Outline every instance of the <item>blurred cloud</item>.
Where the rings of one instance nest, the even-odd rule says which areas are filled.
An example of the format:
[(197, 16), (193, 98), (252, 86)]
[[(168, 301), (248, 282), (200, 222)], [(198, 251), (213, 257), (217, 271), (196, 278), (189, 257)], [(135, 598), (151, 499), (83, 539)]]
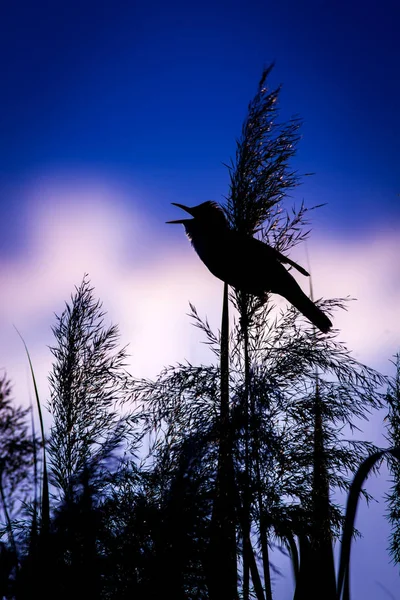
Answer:
[[(47, 395), (45, 378), (51, 364), (51, 354), (46, 347), (52, 343), (51, 326), (55, 321), (54, 313), (61, 314), (65, 302), (87, 272), (111, 322), (120, 324), (122, 344), (130, 343), (131, 371), (136, 376), (155, 376), (163, 366), (187, 359), (198, 362), (210, 360), (209, 350), (201, 343), (201, 333), (191, 325), (187, 316), (189, 300), (194, 303), (202, 316), (207, 316), (214, 329), (219, 326), (222, 283), (212, 277), (194, 253), (180, 228), (174, 234), (166, 228), (165, 237), (154, 236), (149, 222), (143, 215), (142, 198), (135, 198), (135, 192), (98, 184), (94, 181), (71, 183), (47, 178), (32, 188), (27, 210), (28, 240), (25, 253), (0, 260), (0, 324), (2, 333), (0, 341), (0, 363), (13, 379), (20, 399), (26, 398), (26, 376), (20, 378), (27, 365), (23, 349), (12, 325), (16, 325), (25, 338), (37, 368), (43, 394)], [(396, 258), (400, 253), (400, 240), (393, 236), (351, 241), (315, 238), (309, 242), (308, 252), (310, 256), (315, 297), (354, 297), (356, 301), (334, 316), (335, 327), (341, 330), (339, 336), (361, 361), (390, 372), (389, 358), (396, 352), (400, 333), (398, 310), (400, 302), (399, 268)], [(306, 254), (303, 249), (296, 249), (296, 259), (307, 266)], [(308, 283), (303, 277), (299, 282), (306, 291)], [(276, 297), (278, 306), (285, 301)]]
[[(54, 313), (61, 314), (65, 302), (87, 272), (95, 289), (95, 296), (103, 301), (109, 320), (120, 325), (122, 344), (129, 343), (132, 356), (131, 371), (138, 376), (155, 376), (164, 364), (197, 357), (204, 347), (198, 348), (198, 331), (191, 327), (186, 316), (189, 299), (213, 312), (222, 284), (211, 277), (199, 261), (194, 260), (183, 236), (177, 235), (177, 246), (168, 246), (160, 239), (156, 245), (149, 224), (134, 204), (123, 191), (106, 189), (102, 186), (66, 185), (53, 180), (40, 185), (40, 202), (36, 186), (32, 191), (26, 217), (29, 224), (26, 251), (15, 256), (0, 258), (0, 284), (2, 292), (0, 299), (0, 367), (4, 367), (13, 381), (16, 394), (20, 401), (27, 397), (26, 360), (22, 345), (12, 325), (19, 329), (27, 342), (38, 376), (43, 395), (47, 396), (46, 376), (51, 365), (51, 354), (45, 347), (52, 344), (51, 325), (55, 323)], [(183, 256), (180, 247), (186, 249)]]
[(344, 340), (358, 360), (383, 368), (392, 355), (399, 349), (400, 331), (399, 309), (400, 303), (400, 265), (397, 257), (400, 255), (400, 240), (396, 232), (386, 235), (380, 233), (373, 238), (363, 238), (358, 231), (358, 236), (353, 240), (336, 239), (332, 237), (316, 238), (310, 242), (309, 249), (315, 297), (349, 297), (355, 300), (347, 303), (347, 311), (340, 311), (334, 318), (335, 327), (341, 330), (340, 338)]

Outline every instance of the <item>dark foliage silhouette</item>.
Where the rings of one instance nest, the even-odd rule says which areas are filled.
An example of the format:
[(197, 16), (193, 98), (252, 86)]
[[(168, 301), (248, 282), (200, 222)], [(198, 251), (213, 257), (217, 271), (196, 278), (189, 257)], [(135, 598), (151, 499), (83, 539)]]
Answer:
[(5, 373), (0, 379), (0, 487), (3, 505), (3, 511), (11, 516), (21, 510), (21, 502), (28, 493), (32, 483), (32, 468), (34, 456), (34, 445), (29, 428), (28, 414), (31, 410), (13, 405), (11, 384)]
[(4, 373), (0, 380), (0, 504), (5, 523), (3, 530), (6, 542), (0, 542), (0, 596), (4, 597), (11, 593), (13, 583), (18, 572), (18, 541), (15, 525), (20, 520), (25, 504), (30, 497), (33, 484), (33, 475), (32, 470), (35, 454), (35, 439), (30, 435), (29, 428), (28, 415), (31, 410), (13, 405), (11, 383)]
[(57, 317), (57, 325), (52, 329), (58, 345), (51, 348), (55, 359), (49, 379), (51, 395), (49, 405), (49, 412), (54, 418), (50, 433), (48, 449), (49, 453), (52, 481), (61, 492), (64, 500), (75, 497), (73, 487), (78, 475), (94, 463), (98, 467), (105, 461), (122, 445), (135, 421), (134, 415), (124, 410), (127, 403), (132, 401), (133, 395), (132, 383), (129, 375), (124, 369), (127, 357), (125, 348), (117, 349), (118, 329), (115, 325), (105, 328), (103, 324), (104, 316), (100, 302), (95, 300), (88, 280), (86, 276), (72, 300), (60, 317)]
[[(389, 454), (388, 459), (389, 468), (391, 476), (391, 488), (386, 500), (387, 500), (388, 512), (387, 516), (392, 528), (389, 547), (390, 553), (394, 562), (400, 565), (400, 462)], [(388, 387), (387, 398), (388, 407), (387, 424), (388, 432), (387, 437), (388, 441), (391, 446), (400, 448), (400, 354), (396, 354), (394, 363), (396, 370), (395, 376), (390, 382)]]

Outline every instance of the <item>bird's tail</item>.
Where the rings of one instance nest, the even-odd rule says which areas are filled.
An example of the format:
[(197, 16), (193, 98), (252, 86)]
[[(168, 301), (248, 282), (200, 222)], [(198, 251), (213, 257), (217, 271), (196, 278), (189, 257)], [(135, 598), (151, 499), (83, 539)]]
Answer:
[(319, 329), (324, 333), (327, 333), (332, 326), (332, 323), (325, 313), (320, 310), (312, 300), (310, 300), (301, 290), (301, 294), (297, 293), (295, 298), (290, 298), (291, 303), (308, 319)]

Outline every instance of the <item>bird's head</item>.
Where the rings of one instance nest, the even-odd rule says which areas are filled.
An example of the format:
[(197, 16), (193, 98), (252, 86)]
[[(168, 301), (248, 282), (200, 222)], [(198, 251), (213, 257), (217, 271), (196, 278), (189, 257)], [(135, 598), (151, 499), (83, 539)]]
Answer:
[(224, 213), (221, 207), (215, 202), (211, 201), (207, 201), (194, 207), (190, 207), (176, 203), (171, 203), (174, 205), (184, 210), (192, 216), (192, 219), (182, 219), (166, 222), (170, 224), (183, 224), (188, 232), (191, 228), (191, 226), (195, 225), (208, 228), (228, 228), (228, 224)]

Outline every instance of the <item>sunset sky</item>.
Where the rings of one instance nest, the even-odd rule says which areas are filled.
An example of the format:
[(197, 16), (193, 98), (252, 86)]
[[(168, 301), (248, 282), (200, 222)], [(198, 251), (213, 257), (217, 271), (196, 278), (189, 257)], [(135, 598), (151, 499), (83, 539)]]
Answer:
[[(4, 4), (0, 10), (0, 200), (1, 212), (0, 263), (0, 363), (13, 381), (16, 400), (27, 404), (31, 393), (23, 347), (12, 325), (17, 326), (29, 346), (44, 402), (48, 395), (46, 376), (51, 365), (52, 324), (86, 271), (112, 322), (120, 324), (122, 344), (130, 343), (131, 371), (135, 376), (155, 376), (162, 366), (186, 359), (201, 362), (212, 360), (186, 315), (189, 301), (218, 328), (222, 284), (211, 276), (192, 251), (181, 227), (166, 226), (164, 221), (180, 217), (172, 202), (194, 205), (211, 198), (221, 203), (228, 190), (227, 162), (234, 156), (235, 142), (264, 66), (275, 60), (270, 84), (283, 84), (280, 103), (282, 120), (297, 113), (304, 121), (298, 153), (292, 165), (302, 173), (313, 172), (294, 193), (290, 203), (328, 204), (313, 213), (312, 232), (308, 245), (315, 297), (356, 297), (347, 311), (334, 316), (334, 325), (357, 359), (388, 374), (395, 374), (389, 361), (400, 348), (400, 128), (399, 109), (400, 83), (399, 4), (392, 0), (336, 2), (283, 0), (273, 3), (261, 0), (184, 2), (91, 2), (24, 1)], [(388, 599), (388, 591), (400, 600), (398, 573), (385, 554), (388, 529), (382, 516), (385, 482), (374, 480), (370, 485), (381, 504), (361, 509), (358, 525), (366, 538), (357, 543), (353, 558), (353, 586), (356, 598)], [(384, 446), (380, 419), (365, 425), (367, 438)], [(290, 599), (290, 586), (277, 579), (278, 599)], [(307, 268), (306, 248), (298, 247), (292, 256)]]

